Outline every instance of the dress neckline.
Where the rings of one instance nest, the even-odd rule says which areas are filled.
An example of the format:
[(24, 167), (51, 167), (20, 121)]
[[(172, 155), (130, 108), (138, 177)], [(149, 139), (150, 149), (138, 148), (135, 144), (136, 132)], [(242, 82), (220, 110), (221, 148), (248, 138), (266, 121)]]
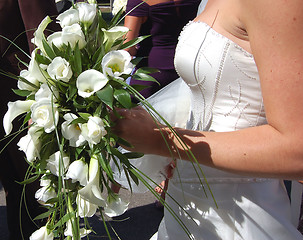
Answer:
[(212, 33), (213, 34), (217, 36), (217, 37), (221, 37), (223, 39), (228, 41), (233, 44), (236, 48), (240, 49), (246, 56), (251, 57), (253, 58), (253, 54), (249, 52), (242, 47), (238, 44), (234, 42), (234, 41), (223, 35), (215, 30), (208, 24), (204, 22), (199, 20), (197, 21), (192, 20), (192, 21), (189, 22), (188, 25), (195, 24), (201, 24), (208, 28), (209, 28), (209, 29)]

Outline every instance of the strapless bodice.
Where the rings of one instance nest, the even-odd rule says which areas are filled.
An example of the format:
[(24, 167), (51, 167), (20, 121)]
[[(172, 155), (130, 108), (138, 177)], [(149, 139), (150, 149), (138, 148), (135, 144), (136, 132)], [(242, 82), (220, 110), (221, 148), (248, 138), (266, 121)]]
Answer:
[(224, 131), (231, 131), (259, 125), (266, 123), (265, 114), (257, 68), (253, 56), (229, 39), (216, 32), (204, 22), (192, 22), (185, 26), (179, 38), (179, 42), (176, 49), (175, 64), (177, 71), (190, 88), (192, 95), (192, 112), (188, 127), (195, 130), (215, 131), (219, 132)]

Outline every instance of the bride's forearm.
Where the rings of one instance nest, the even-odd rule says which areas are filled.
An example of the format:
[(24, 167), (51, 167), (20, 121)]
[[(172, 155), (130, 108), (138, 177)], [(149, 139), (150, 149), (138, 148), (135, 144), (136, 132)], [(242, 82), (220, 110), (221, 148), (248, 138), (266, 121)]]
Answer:
[(177, 137), (167, 128), (165, 128), (167, 142), (171, 150), (169, 150), (166, 144), (157, 140), (159, 146), (157, 147), (159, 155), (169, 156), (173, 153), (174, 157), (186, 160), (191, 160), (189, 149), (200, 163), (223, 170), (240, 174), (258, 177), (269, 177), (289, 179), (303, 179), (303, 147), (297, 142), (290, 141), (292, 138), (282, 134), (275, 129), (268, 125), (263, 126), (255, 127), (232, 132), (200, 132), (174, 128), (180, 136), (182, 140)]

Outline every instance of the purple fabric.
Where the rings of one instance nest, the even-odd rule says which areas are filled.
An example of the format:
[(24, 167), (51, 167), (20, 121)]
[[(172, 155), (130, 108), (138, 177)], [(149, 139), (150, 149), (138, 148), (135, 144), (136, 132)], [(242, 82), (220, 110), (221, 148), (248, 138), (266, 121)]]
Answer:
[[(150, 31), (152, 26), (151, 20), (148, 18), (149, 12), (149, 5), (144, 2), (143, 1), (143, 4), (141, 0), (128, 0), (126, 9), (126, 13), (131, 16), (140, 17), (147, 17), (147, 20), (142, 24), (139, 32), (139, 36), (143, 36), (150, 35)], [(152, 38), (148, 37), (137, 46), (137, 52), (136, 56), (139, 57), (145, 57), (140, 63), (137, 68), (141, 67), (146, 66), (148, 65), (148, 61), (147, 57), (149, 56), (150, 51), (152, 47)]]
[[(158, 84), (151, 82), (144, 82), (131, 79), (130, 84), (143, 84), (151, 87), (140, 92), (144, 97), (148, 97), (174, 80), (178, 78), (177, 74), (174, 67), (174, 60), (175, 50), (179, 35), (184, 25), (195, 17), (201, 0), (181, 0), (179, 1), (172, 1), (149, 6), (148, 4), (144, 3), (135, 9), (131, 14), (138, 16), (148, 9), (148, 18), (151, 22), (150, 35), (151, 33), (152, 47), (148, 56), (148, 66), (159, 69), (161, 73), (156, 73), (152, 75), (160, 83), (160, 87)], [(143, 2), (140, 0), (128, 0), (129, 10)]]
[(126, 13), (131, 16), (135, 16), (140, 17), (146, 16), (146, 18), (149, 14), (149, 6), (146, 2), (142, 2), (142, 0), (128, 0), (126, 8)]

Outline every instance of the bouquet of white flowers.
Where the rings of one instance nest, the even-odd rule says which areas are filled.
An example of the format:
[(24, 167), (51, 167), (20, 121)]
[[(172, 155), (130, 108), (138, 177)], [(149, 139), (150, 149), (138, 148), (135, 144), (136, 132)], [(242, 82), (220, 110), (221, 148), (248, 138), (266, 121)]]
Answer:
[(23, 128), (19, 131), (28, 130), (26, 135), (19, 140), (18, 147), (25, 153), (29, 168), (24, 185), (40, 178), (41, 187), (36, 193), (36, 198), (47, 208), (47, 212), (37, 218), (47, 218), (46, 225), (33, 233), (30, 239), (34, 240), (43, 239), (80, 239), (92, 231), (86, 220), (84, 229), (79, 227), (81, 218), (91, 217), (96, 213), (97, 209), (111, 217), (122, 214), (127, 209), (128, 203), (123, 201), (120, 196), (112, 192), (109, 184), (114, 181), (111, 164), (116, 164), (119, 168), (121, 162), (128, 177), (134, 181), (138, 181), (135, 171), (129, 163), (129, 159), (140, 157), (141, 153), (122, 153), (117, 150), (116, 146), (120, 144), (129, 145), (126, 141), (113, 134), (110, 127), (114, 124), (110, 118), (110, 112), (115, 112), (115, 108), (130, 108), (134, 106), (131, 100), (132, 96), (141, 101), (145, 100), (139, 95), (140, 86), (131, 87), (124, 81), (130, 77), (141, 80), (155, 81), (149, 74), (156, 71), (145, 67), (132, 72), (139, 58), (132, 61), (131, 56), (124, 49), (136, 44), (145, 38), (141, 37), (124, 44), (124, 37), (129, 29), (118, 25), (122, 10), (115, 16), (109, 24), (104, 20), (97, 4), (81, 2), (76, 4), (70, 9), (60, 14), (57, 18), (62, 30), (51, 34), (47, 38), (44, 33), (48, 25), (52, 20), (47, 16), (40, 24), (34, 34), (33, 42), (37, 48), (32, 52), (29, 64), (23, 63), (27, 68), (21, 71), (19, 76), (10, 76), (18, 80), (18, 89), (13, 91), (26, 99), (8, 103), (8, 110), (3, 120), (4, 129), (8, 136), (12, 130), (12, 122), (19, 114), (24, 116)]

